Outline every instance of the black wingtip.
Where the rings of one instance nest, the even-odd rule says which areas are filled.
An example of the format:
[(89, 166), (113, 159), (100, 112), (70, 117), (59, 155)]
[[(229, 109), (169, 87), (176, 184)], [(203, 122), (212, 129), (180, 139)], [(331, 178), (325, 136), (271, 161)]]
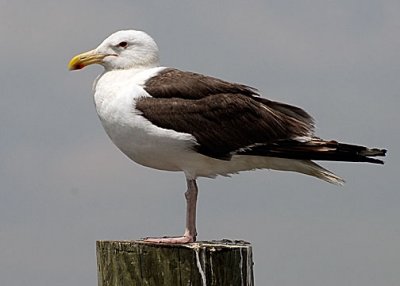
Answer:
[(258, 144), (239, 150), (236, 154), (249, 155), (267, 156), (303, 160), (314, 160), (333, 161), (356, 162), (364, 162), (384, 165), (384, 161), (373, 157), (386, 157), (387, 149), (369, 148), (362, 146), (343, 143), (339, 143), (335, 141), (326, 141), (317, 139), (307, 142), (301, 142), (293, 140), (280, 141), (280, 142), (273, 144)]
[(385, 162), (381, 160), (377, 159), (368, 158), (368, 160), (366, 162), (374, 163), (384, 165)]
[(371, 162), (378, 163), (384, 164), (383, 163), (383, 161), (377, 159), (373, 159), (369, 157), (383, 156), (382, 157), (386, 156), (387, 150), (385, 149), (372, 148), (370, 149), (368, 148), (360, 152), (360, 155), (364, 156), (371, 160)]
[(386, 156), (387, 151), (386, 149), (370, 148), (372, 149), (367, 149), (361, 152), (360, 151), (360, 155), (365, 157), (366, 161), (367, 162), (380, 164), (384, 165), (384, 161), (378, 159), (372, 158), (370, 157), (381, 156), (383, 157)]

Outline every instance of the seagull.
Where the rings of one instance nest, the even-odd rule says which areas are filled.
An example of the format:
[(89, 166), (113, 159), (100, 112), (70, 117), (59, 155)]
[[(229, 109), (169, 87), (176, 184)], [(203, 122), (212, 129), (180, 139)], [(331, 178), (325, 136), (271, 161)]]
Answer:
[(154, 40), (146, 32), (134, 30), (121, 30), (107, 37), (96, 49), (74, 56), (69, 63), (69, 70), (78, 70), (92, 64), (101, 64), (105, 71), (99, 75), (93, 84), (95, 107), (103, 127), (114, 144), (130, 159), (141, 165), (160, 170), (184, 172), (188, 189), (185, 193), (186, 203), (186, 223), (184, 235), (175, 237), (145, 238), (146, 242), (175, 244), (195, 242), (197, 237), (196, 224), (196, 210), (198, 191), (196, 179), (200, 177), (214, 178), (219, 175), (228, 176), (244, 171), (259, 169), (269, 169), (296, 172), (315, 177), (330, 183), (340, 185), (344, 183), (343, 179), (315, 163), (314, 160), (384, 163), (375, 156), (385, 156), (386, 150), (342, 143), (332, 140), (324, 140), (314, 135), (314, 120), (309, 114), (300, 108), (261, 97), (257, 89), (241, 84), (233, 83), (209, 76), (168, 67), (159, 66), (159, 50)]

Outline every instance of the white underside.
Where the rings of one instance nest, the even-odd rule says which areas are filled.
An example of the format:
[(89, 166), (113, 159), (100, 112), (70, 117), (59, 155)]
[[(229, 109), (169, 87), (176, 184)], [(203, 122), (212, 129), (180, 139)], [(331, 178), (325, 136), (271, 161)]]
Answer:
[(183, 171), (188, 179), (194, 179), (198, 177), (214, 177), (218, 175), (225, 176), (247, 170), (262, 169), (270, 169), (297, 172), (317, 177), (331, 183), (341, 184), (343, 180), (325, 169), (310, 161), (296, 160), (270, 157), (254, 156), (233, 156), (231, 160), (219, 160), (202, 155), (194, 151), (192, 147), (197, 144), (195, 138), (190, 134), (182, 133), (167, 129), (160, 128), (154, 125), (138, 113), (135, 109), (135, 101), (138, 97), (149, 96), (143, 88), (144, 83), (146, 79), (157, 73), (164, 68), (154, 68), (145, 70), (118, 70), (105, 72), (96, 81), (94, 85), (95, 93), (94, 98), (97, 112), (104, 128), (115, 145), (132, 160), (142, 165), (157, 169), (171, 171)]

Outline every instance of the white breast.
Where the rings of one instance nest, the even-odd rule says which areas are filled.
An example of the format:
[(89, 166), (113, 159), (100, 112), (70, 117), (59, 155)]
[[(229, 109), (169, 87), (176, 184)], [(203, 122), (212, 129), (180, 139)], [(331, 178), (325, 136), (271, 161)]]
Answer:
[(185, 153), (191, 154), (195, 153), (191, 147), (196, 144), (196, 140), (192, 135), (158, 127), (154, 125), (142, 116), (135, 108), (135, 103), (137, 98), (145, 96), (149, 96), (143, 88), (143, 85), (146, 79), (158, 73), (162, 68), (156, 68), (143, 71), (132, 70), (110, 71), (103, 74), (96, 80), (94, 88), (95, 90), (94, 99), (98, 115), (106, 132), (117, 147), (130, 158), (141, 165), (163, 170), (176, 171), (182, 170), (182, 160), (185, 160)]

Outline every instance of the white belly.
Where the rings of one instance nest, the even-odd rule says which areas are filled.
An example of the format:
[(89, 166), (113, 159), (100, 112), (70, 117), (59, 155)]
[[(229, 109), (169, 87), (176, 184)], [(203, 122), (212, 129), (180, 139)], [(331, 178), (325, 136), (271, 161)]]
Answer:
[(101, 120), (107, 133), (116, 146), (131, 159), (137, 163), (149, 167), (162, 170), (173, 171), (183, 171), (182, 167), (185, 156), (186, 157), (196, 153), (190, 149), (195, 144), (190, 135), (180, 136), (169, 136), (176, 135), (174, 131), (169, 131), (158, 128), (150, 127), (146, 124), (141, 124), (146, 120), (137, 114), (134, 119), (136, 124), (126, 125), (122, 126), (105, 120)]

